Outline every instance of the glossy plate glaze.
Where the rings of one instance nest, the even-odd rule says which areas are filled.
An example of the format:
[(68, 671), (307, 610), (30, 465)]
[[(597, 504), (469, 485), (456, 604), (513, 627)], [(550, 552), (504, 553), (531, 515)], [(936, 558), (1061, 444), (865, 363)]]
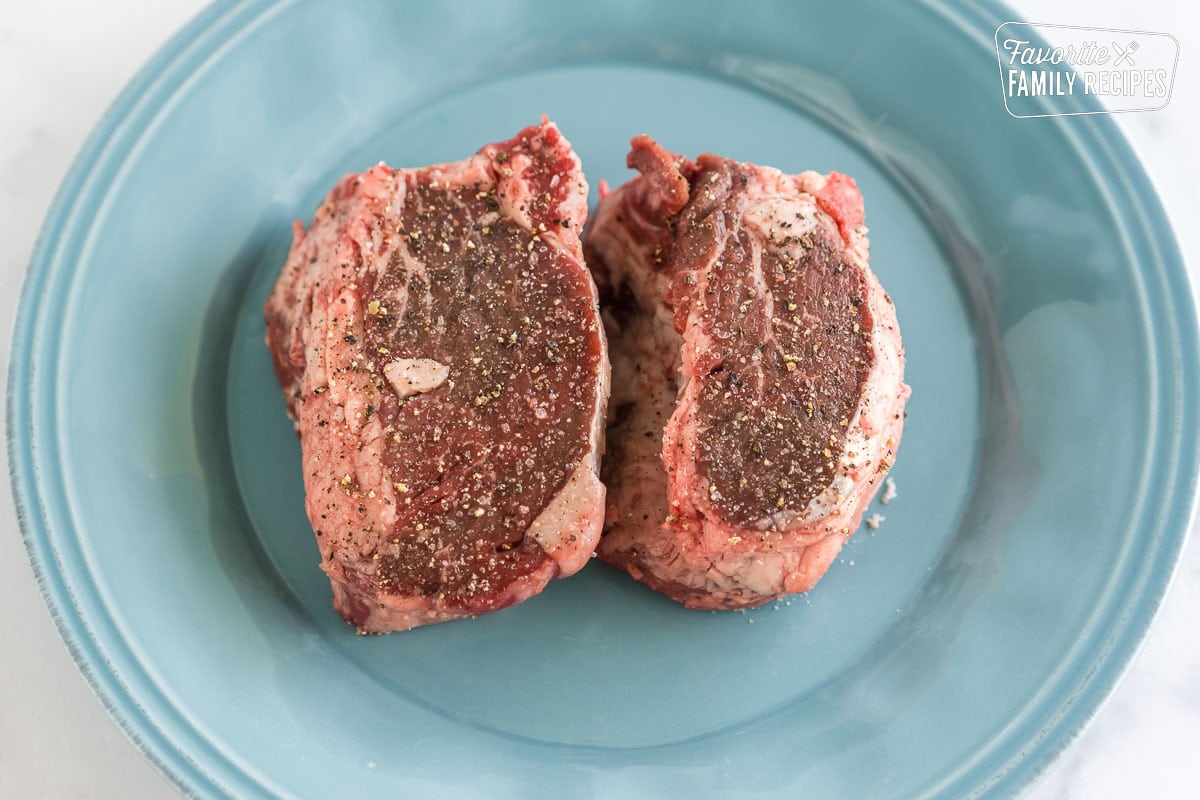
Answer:
[[(1196, 321), (1182, 263), (1158, 202), (1130, 150), (1105, 116), (1013, 120), (999, 98), (991, 37), (1004, 9), (879, 3), (868, 13), (831, 4), (490, 3), (486, 13), (417, 2), (330, 4), (314, 2), (221, 2), (191, 24), (132, 83), (94, 134), (59, 193), (31, 265), (16, 330), (10, 384), (10, 456), (30, 554), (61, 633), (114, 719), (181, 789), (203, 797), (777, 797), (1008, 796), (1029, 782), (1095, 713), (1141, 640), (1171, 575), (1191, 513), (1198, 443)], [(359, 638), (334, 615), (303, 505), (297, 450), (262, 342), (261, 305), (287, 250), (290, 221), (308, 217), (337, 176), (381, 160), (400, 167), (459, 158), (532, 122), (547, 112), (577, 146), (591, 183), (624, 181), (626, 141), (643, 130), (684, 154), (708, 150), (793, 171), (838, 169), (856, 176), (866, 198), (875, 269), (898, 306), (913, 394), (895, 478), (900, 492), (878, 532), (859, 531), (822, 583), (806, 596), (744, 614), (690, 613), (599, 564), (502, 614), (385, 637)]]

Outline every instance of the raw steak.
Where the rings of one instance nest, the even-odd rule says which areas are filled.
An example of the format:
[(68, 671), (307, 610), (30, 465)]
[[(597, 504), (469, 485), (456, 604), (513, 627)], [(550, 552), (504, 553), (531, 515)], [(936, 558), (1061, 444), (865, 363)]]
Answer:
[(602, 199), (585, 237), (588, 260), (606, 301), (606, 320), (613, 361), (613, 385), (604, 476), (609, 491), (606, 526), (598, 554), (650, 587), (696, 609), (747, 608), (810, 588), (824, 574), (891, 467), (901, 434), (908, 387), (903, 384), (903, 352), (893, 305), (870, 270), (862, 201), (854, 180), (839, 173), (786, 175), (777, 170), (703, 154), (693, 164), (639, 135), (627, 161), (642, 174)]
[(362, 632), (385, 632), (497, 610), (534, 596), (553, 578), (576, 573), (592, 555), (603, 524), (604, 491), (597, 472), (609, 371), (594, 285), (584, 265), (579, 237), (586, 217), (587, 187), (574, 151), (555, 126), (545, 120), (505, 142), (488, 146), (464, 162), (400, 171), (381, 165), (343, 179), (324, 202), (307, 231), (297, 221), (291, 253), (265, 309), (268, 347), (301, 442), (307, 508), (339, 613)]

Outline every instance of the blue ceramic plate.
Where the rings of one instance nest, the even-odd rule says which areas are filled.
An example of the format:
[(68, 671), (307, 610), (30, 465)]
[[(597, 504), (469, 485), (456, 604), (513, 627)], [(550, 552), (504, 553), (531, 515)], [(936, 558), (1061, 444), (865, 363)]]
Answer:
[[(80, 666), (118, 723), (183, 791), (206, 797), (835, 797), (1011, 795), (1048, 764), (1099, 707), (1141, 640), (1171, 575), (1188, 523), (1196, 474), (1198, 390), (1195, 313), (1178, 250), (1145, 175), (1108, 117), (1009, 118), (997, 92), (992, 36), (1003, 8), (879, 3), (868, 13), (836, 4), (489, 3), (486, 10), (412, 2), (313, 2), (222, 2), (200, 16), (143, 70), (95, 132), (57, 197), (30, 269), (16, 330), (10, 387), (10, 456), (29, 549), (52, 612)], [(624, 181), (626, 141), (643, 130), (684, 154), (709, 150), (794, 171), (835, 169), (855, 175), (866, 198), (875, 269), (896, 300), (909, 356), (910, 416), (894, 476), (900, 492), (877, 533), (860, 532), (810, 595), (745, 614), (691, 613), (598, 564), (519, 607), (488, 617), (386, 637), (358, 638), (333, 612), (303, 505), (298, 453), (263, 347), (260, 306), (286, 252), (291, 220), (308, 217), (337, 176), (384, 160), (399, 167), (459, 158), (536, 120), (545, 111), (576, 145), (591, 183)]]

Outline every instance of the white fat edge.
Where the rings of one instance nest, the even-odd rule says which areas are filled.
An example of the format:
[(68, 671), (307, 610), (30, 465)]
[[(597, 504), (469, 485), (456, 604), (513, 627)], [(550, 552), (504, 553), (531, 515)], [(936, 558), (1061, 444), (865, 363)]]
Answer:
[[(884, 291), (872, 273), (870, 279), (872, 286), (871, 310), (876, 322), (873, 332), (873, 336), (878, 368), (889, 379), (882, 382), (887, 386), (880, 391), (881, 399), (889, 402), (881, 403), (887, 410), (881, 409), (879, 413), (885, 415), (887, 411), (894, 411), (909, 397), (910, 389), (903, 382), (904, 359), (903, 348), (893, 306), (884, 297)], [(876, 423), (881, 427), (890, 427), (890, 421), (883, 416)]]
[(855, 501), (856, 482), (846, 474), (838, 474), (824, 490), (810, 501), (803, 515), (803, 523), (810, 524), (821, 519), (836, 515), (840, 516), (844, 515), (847, 505)]
[(600, 481), (594, 465), (585, 461), (579, 465), (559, 492), (531, 523), (527, 532), (558, 565), (563, 577), (573, 574), (583, 567), (591, 557), (601, 533), (604, 521), (604, 486)]
[[(598, 476), (606, 426), (606, 411), (611, 393), (611, 365), (608, 342), (605, 334), (603, 321), (600, 315), (597, 290), (593, 281), (589, 279), (590, 294), (600, 351), (598, 364), (600, 373), (593, 398), (594, 404), (591, 410), (592, 418), (592, 426), (589, 438), (589, 465), (594, 474)], [(586, 270), (586, 265), (581, 261), (579, 265), (581, 269)]]

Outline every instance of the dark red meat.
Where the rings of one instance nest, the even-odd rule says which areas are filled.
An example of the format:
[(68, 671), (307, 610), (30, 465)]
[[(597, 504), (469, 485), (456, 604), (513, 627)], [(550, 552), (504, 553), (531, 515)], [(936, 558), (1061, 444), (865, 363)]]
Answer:
[(306, 230), (297, 223), (291, 255), (265, 308), (268, 346), (301, 441), (307, 506), (339, 613), (362, 632), (385, 632), (500, 609), (536, 594), (553, 578), (575, 573), (590, 558), (601, 529), (604, 492), (597, 473), (609, 370), (593, 284), (584, 265), (579, 238), (586, 216), (586, 183), (570, 145), (554, 125), (545, 121), (462, 162), (400, 171), (381, 165), (340, 181)]
[(774, 169), (703, 154), (694, 164), (643, 136), (634, 139), (628, 163), (642, 174), (601, 200), (586, 237), (589, 263), (603, 289), (614, 373), (604, 477), (609, 490), (606, 529), (598, 554), (649, 586), (695, 608), (748, 608), (810, 587), (823, 575), (891, 467), (900, 439), (908, 387), (903, 384), (903, 351), (892, 303), (869, 268), (862, 199), (852, 178), (837, 173), (786, 175)]

